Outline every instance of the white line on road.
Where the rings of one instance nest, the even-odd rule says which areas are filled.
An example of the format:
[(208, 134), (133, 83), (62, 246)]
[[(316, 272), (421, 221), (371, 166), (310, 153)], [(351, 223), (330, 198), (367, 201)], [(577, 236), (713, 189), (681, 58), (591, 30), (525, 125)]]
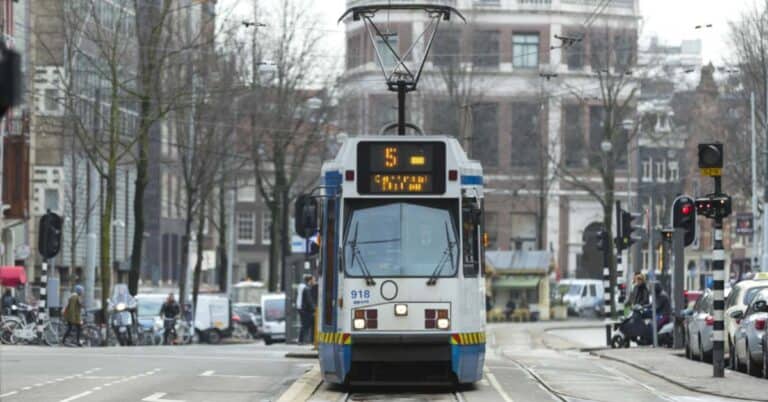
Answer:
[(215, 371), (211, 370), (207, 370), (209, 371), (206, 371), (200, 374), (200, 376), (212, 376)]
[(486, 375), (488, 379), (493, 387), (502, 398), (506, 402), (515, 402), (504, 390), (499, 383), (496, 378), (491, 372), (486, 369)]
[(183, 402), (185, 401), (179, 400), (161, 399), (168, 393), (155, 393), (143, 399), (142, 400), (142, 401), (149, 402)]
[(60, 402), (68, 402), (87, 396), (91, 394), (93, 392), (91, 391), (85, 391), (85, 392), (75, 395), (66, 399), (61, 400)]
[(4, 394), (0, 394), (0, 398), (9, 396), (14, 395), (18, 393), (18, 391), (12, 391)]

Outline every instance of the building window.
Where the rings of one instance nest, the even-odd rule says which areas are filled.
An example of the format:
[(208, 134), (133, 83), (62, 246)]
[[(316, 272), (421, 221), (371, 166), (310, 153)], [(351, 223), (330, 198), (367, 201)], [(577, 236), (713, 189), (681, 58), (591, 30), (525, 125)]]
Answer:
[(565, 144), (564, 154), (565, 162), (567, 167), (585, 167), (587, 159), (586, 155), (585, 140), (583, 130), (583, 114), (581, 106), (575, 105), (568, 105), (564, 107), (564, 120)]
[(238, 235), (238, 243), (249, 244), (253, 244), (255, 241), (255, 217), (253, 213), (247, 212), (242, 213), (238, 213), (237, 225)]
[(666, 182), (666, 163), (663, 161), (657, 161), (656, 164), (656, 181), (662, 183)]
[(45, 189), (44, 197), (45, 210), (55, 211), (59, 211), (59, 190), (55, 189)]
[(539, 61), (539, 34), (513, 34), (513, 66), (517, 68), (534, 68), (538, 67)]
[(460, 56), (460, 31), (455, 29), (449, 29), (447, 30), (441, 30), (434, 41), (433, 48), (431, 53), (433, 62), (435, 65), (444, 67), (451, 66), (458, 67)]
[[(585, 60), (585, 50), (582, 39), (566, 47), (565, 48), (565, 57), (569, 70), (581, 70), (584, 68)], [(572, 38), (583, 38), (583, 32), (573, 31), (566, 33), (566, 36)]]
[(510, 161), (513, 167), (535, 167), (546, 157), (543, 153), (540, 130), (539, 117), (540, 105), (529, 103), (514, 103), (511, 108), (512, 127), (511, 138), (511, 151), (512, 153)]
[(472, 116), (471, 157), (480, 160), (485, 166), (498, 166), (498, 105), (493, 103), (475, 105), (472, 109)]
[(651, 182), (652, 180), (652, 159), (648, 158), (650, 159), (644, 160), (643, 159), (642, 166), (642, 171), (643, 169), (642, 177), (642, 181), (645, 182)]
[(676, 161), (670, 161), (668, 164), (668, 177), (670, 182), (678, 182), (679, 180), (679, 163)]
[(44, 92), (44, 105), (45, 111), (54, 112), (59, 110), (58, 95), (58, 91), (55, 89), (46, 89)]
[[(380, 62), (376, 56), (375, 58), (377, 63), (381, 62), (382, 65), (387, 74), (391, 73), (392, 69), (396, 66), (397, 60), (395, 55), (390, 48), (391, 47), (394, 51), (399, 53), (398, 37), (397, 33), (391, 33), (389, 34), (385, 34), (383, 39), (380, 35), (376, 37), (376, 49), (381, 59)], [(386, 45), (388, 41), (389, 46)]]
[(267, 245), (271, 244), (271, 231), (272, 217), (270, 211), (262, 211), (261, 228), (261, 242), (263, 245)]
[(488, 68), (498, 68), (500, 60), (499, 53), (500, 46), (499, 41), (499, 31), (475, 31), (472, 38), (473, 54), (472, 61), (474, 66)]

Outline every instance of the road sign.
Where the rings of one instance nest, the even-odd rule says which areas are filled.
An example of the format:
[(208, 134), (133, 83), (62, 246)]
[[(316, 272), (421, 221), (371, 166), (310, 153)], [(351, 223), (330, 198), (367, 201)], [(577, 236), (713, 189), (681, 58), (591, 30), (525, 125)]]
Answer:
[(701, 175), (711, 177), (718, 177), (722, 176), (722, 168), (702, 168), (701, 170), (700, 168)]

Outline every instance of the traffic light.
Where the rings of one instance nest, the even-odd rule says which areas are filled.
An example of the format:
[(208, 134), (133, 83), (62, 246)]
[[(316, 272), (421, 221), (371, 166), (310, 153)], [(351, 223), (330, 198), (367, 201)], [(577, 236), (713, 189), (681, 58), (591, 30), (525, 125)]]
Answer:
[(716, 195), (711, 193), (710, 195), (696, 199), (695, 201), (697, 214), (711, 219), (724, 218), (730, 215), (732, 211), (731, 198), (730, 196), (723, 194)]
[(706, 176), (718, 177), (722, 175), (723, 161), (724, 159), (723, 144), (717, 143), (698, 144), (698, 164), (702, 174)]
[(295, 232), (299, 236), (305, 239), (314, 235), (318, 230), (318, 204), (316, 198), (308, 194), (303, 194), (298, 196), (295, 204), (294, 217)]
[(684, 246), (689, 246), (694, 242), (696, 234), (696, 208), (695, 201), (691, 198), (687, 196), (679, 196), (674, 200), (672, 208), (672, 224), (673, 228), (679, 228), (684, 230)]
[(40, 219), (38, 235), (38, 249), (41, 255), (45, 259), (50, 259), (58, 255), (61, 248), (61, 239), (63, 219), (58, 215), (49, 211)]
[(632, 213), (622, 210), (621, 209), (619, 225), (619, 235), (617, 247), (620, 251), (627, 249), (638, 240), (642, 238), (641, 233), (635, 233), (639, 230), (643, 230), (643, 226), (640, 226), (641, 222), (637, 222), (643, 215), (639, 213)]
[(610, 233), (603, 230), (601, 230), (596, 233), (597, 247), (598, 250), (604, 252), (608, 251), (610, 244)]
[(21, 101), (21, 86), (22, 82), (21, 63), (21, 58), (18, 52), (7, 48), (3, 42), (0, 42), (0, 119), (10, 107), (18, 105)]

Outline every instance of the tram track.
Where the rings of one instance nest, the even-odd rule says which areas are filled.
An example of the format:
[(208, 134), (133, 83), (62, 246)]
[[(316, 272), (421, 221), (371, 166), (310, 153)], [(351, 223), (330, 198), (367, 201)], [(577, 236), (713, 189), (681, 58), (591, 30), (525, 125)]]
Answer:
[(556, 390), (549, 384), (537, 373), (532, 369), (516, 360), (510, 360), (517, 366), (526, 373), (542, 387), (551, 396), (557, 400), (564, 402), (569, 402), (570, 400), (568, 396), (561, 392)]
[(396, 394), (386, 393), (347, 392), (342, 397), (338, 399), (338, 402), (377, 402), (381, 401), (396, 402), (466, 402), (466, 399), (461, 391), (455, 391), (448, 393), (400, 393)]

